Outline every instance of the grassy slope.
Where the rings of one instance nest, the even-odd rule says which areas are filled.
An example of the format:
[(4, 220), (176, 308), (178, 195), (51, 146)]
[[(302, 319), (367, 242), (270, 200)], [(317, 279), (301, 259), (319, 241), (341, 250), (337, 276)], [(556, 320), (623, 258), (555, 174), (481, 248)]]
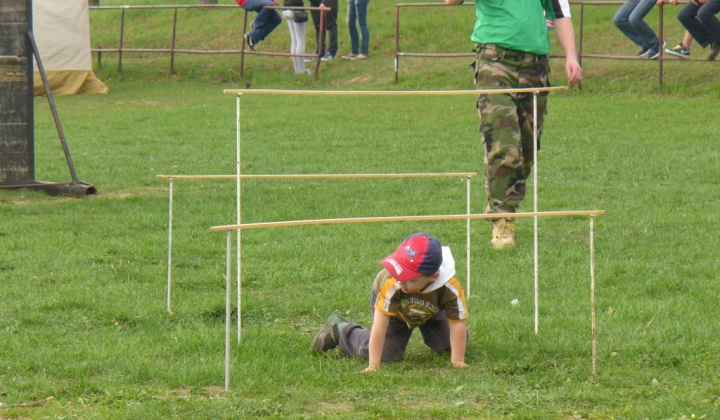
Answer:
[[(372, 59), (364, 62), (351, 62), (344, 60), (322, 64), (319, 82), (311, 78), (294, 76), (289, 58), (256, 56), (246, 56), (244, 80), (238, 80), (240, 57), (236, 55), (194, 55), (180, 54), (175, 57), (175, 74), (169, 74), (170, 58), (168, 54), (126, 53), (123, 57), (123, 75), (117, 75), (117, 54), (104, 53), (103, 67), (97, 71), (103, 80), (209, 80), (243, 88), (250, 82), (254, 87), (360, 89), (464, 89), (472, 87), (471, 58), (400, 58), (400, 84), (394, 84), (393, 64), (395, 29), (395, 1), (375, 0), (370, 6), (371, 50)], [(715, 87), (716, 64), (675, 60), (664, 62), (663, 88), (658, 87), (658, 62), (591, 59), (584, 60), (585, 81), (583, 89), (596, 93), (602, 92), (695, 94), (708, 91)], [(474, 48), (468, 37), (474, 21), (472, 6), (435, 8), (403, 8), (401, 14), (401, 50), (416, 52), (444, 52), (467, 53)], [(218, 10), (198, 9), (179, 9), (176, 48), (201, 49), (238, 49), (241, 43), (243, 13), (240, 8)], [(615, 6), (585, 6), (584, 15), (583, 49), (586, 53), (634, 56), (638, 49), (613, 26), (611, 21)], [(172, 28), (172, 9), (126, 10), (125, 47), (169, 48)], [(119, 43), (120, 15), (119, 10), (98, 10), (92, 12), (92, 46), (116, 47)], [(683, 37), (683, 29), (675, 17), (678, 8), (666, 5), (664, 37), (671, 46)], [(269, 38), (257, 47), (259, 51), (286, 52), (289, 38), (284, 22)], [(349, 48), (349, 39), (343, 17), (347, 6), (342, 4), (340, 10), (340, 53), (346, 53)], [(553, 62), (554, 84), (561, 85), (566, 83), (561, 59)], [(162, 4), (162, 0), (146, 1), (106, 0), (102, 5), (133, 4)], [(658, 12), (656, 7), (646, 19), (654, 27), (658, 25)], [(693, 43), (693, 57), (703, 57), (706, 52)], [(580, 13), (579, 6), (573, 6), (576, 28)], [(554, 51), (560, 55), (561, 51), (552, 35)], [(235, 4), (230, 0), (221, 0), (220, 4)], [(308, 50), (314, 48), (309, 35)], [(189, 1), (175, 4), (196, 4)]]
[[(719, 100), (708, 75), (715, 63), (670, 63), (665, 88), (659, 90), (647, 63), (597, 61), (587, 66), (584, 90), (554, 95), (539, 164), (541, 209), (607, 209), (596, 222), (599, 353), (598, 376), (589, 375), (587, 220), (541, 220), (541, 334), (532, 334), (532, 221), (519, 221), (519, 248), (498, 258), (487, 242), (487, 224), (473, 222), (473, 273), (468, 370), (455, 371), (413, 338), (405, 361), (388, 366), (377, 376), (357, 375), (364, 363), (337, 356), (318, 357), (307, 354), (309, 340), (330, 311), (340, 311), (367, 325), (366, 285), (378, 267), (373, 262), (390, 251), (408, 230), (430, 230), (454, 247), (460, 273), (465, 273), (464, 222), (341, 226), (251, 231), (243, 234), (243, 345), (233, 347), (232, 393), (217, 392), (222, 384), (224, 238), (207, 227), (232, 221), (233, 188), (226, 181), (176, 182), (174, 316), (165, 315), (167, 184), (154, 178), (158, 173), (231, 173), (234, 169), (234, 100), (220, 90), (241, 85), (227, 70), (238, 58), (182, 58), (177, 75), (167, 75), (167, 58), (127, 59), (122, 76), (108, 65), (98, 71), (111, 88), (111, 95), (56, 98), (79, 176), (99, 186), (99, 197), (89, 200), (62, 199), (28, 191), (0, 191), (0, 279), (4, 291), (0, 322), (0, 401), (9, 403), (57, 397), (44, 407), (4, 409), (0, 417), (201, 418), (267, 417), (410, 418), (647, 418), (718, 417), (718, 344), (713, 321), (719, 314), (716, 285), (718, 180), (717, 124), (698, 112), (676, 118), (685, 109), (703, 109)], [(244, 96), (243, 100), (243, 168), (246, 173), (481, 171), (472, 98), (333, 99)], [(246, 182), (243, 194), (245, 221), (398, 214), (458, 213), (464, 211), (464, 181), (369, 181)], [(409, 72), (398, 87), (392, 83), (391, 29), (376, 28), (378, 52), (366, 63), (330, 62), (318, 82), (293, 77), (287, 59), (258, 59), (247, 67), (254, 87), (345, 88), (348, 80), (358, 89), (467, 88), (469, 73), (455, 60), (416, 60), (421, 71)], [(38, 179), (68, 179), (49, 111), (40, 97), (36, 104)], [(392, 18), (391, 3), (376, 2), (378, 23)], [(473, 182), (473, 211), (483, 210), (480, 179)], [(291, 125), (283, 109), (304, 109)], [(518, 310), (507, 304), (515, 297), (522, 302)]]

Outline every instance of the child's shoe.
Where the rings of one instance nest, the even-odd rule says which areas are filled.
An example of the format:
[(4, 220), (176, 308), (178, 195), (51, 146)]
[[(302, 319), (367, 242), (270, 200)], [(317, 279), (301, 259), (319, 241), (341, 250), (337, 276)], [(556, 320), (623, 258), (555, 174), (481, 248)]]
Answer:
[(326, 321), (323, 328), (315, 335), (312, 341), (310, 350), (312, 352), (319, 353), (328, 351), (338, 346), (339, 344), (339, 325), (344, 326), (349, 322), (338, 314), (332, 314)]

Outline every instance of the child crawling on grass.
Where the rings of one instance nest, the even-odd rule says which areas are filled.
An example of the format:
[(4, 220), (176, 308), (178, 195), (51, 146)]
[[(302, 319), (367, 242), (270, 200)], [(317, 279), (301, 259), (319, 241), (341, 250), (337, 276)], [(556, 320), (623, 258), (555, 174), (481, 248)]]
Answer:
[(372, 329), (368, 330), (355, 323), (350, 322), (337, 314), (331, 315), (311, 342), (311, 351), (321, 353), (339, 346), (342, 352), (351, 357), (368, 358), (369, 364), (362, 372), (376, 372), (382, 362), (394, 361), (402, 357), (414, 329), (418, 327), (426, 345), (439, 354), (450, 351), (452, 366), (466, 368), (465, 353), (468, 334), (466, 327), (468, 313), (463, 290), (455, 276), (454, 259), (448, 246), (443, 247), (437, 239), (426, 233), (416, 233), (406, 238), (395, 252), (380, 261), (384, 268), (377, 275), (372, 285), (370, 302), (373, 313)]

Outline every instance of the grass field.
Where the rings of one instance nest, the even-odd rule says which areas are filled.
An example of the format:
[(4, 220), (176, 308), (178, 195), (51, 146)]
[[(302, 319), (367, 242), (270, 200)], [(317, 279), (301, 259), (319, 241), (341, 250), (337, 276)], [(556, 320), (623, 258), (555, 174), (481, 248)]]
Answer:
[[(466, 370), (450, 368), (449, 356), (436, 357), (415, 334), (403, 361), (386, 365), (375, 375), (360, 374), (365, 362), (344, 357), (336, 350), (319, 357), (308, 352), (310, 340), (329, 314), (336, 311), (369, 327), (369, 286), (382, 258), (412, 231), (429, 231), (453, 248), (461, 284), (465, 284), (465, 221), (369, 224), (262, 229), (243, 232), (243, 342), (232, 346), (231, 392), (224, 392), (225, 236), (209, 227), (235, 223), (235, 181), (175, 181), (173, 251), (173, 316), (166, 313), (168, 186), (157, 174), (232, 174), (235, 169), (235, 98), (222, 90), (245, 86), (226, 70), (237, 64), (237, 57), (187, 57), (174, 75), (168, 74), (167, 57), (128, 58), (121, 75), (107, 63), (96, 71), (111, 89), (110, 95), (55, 97), (79, 178), (97, 185), (97, 197), (83, 199), (52, 197), (42, 192), (0, 190), (0, 403), (0, 419), (33, 418), (384, 418), (659, 419), (720, 418), (717, 264), (720, 254), (720, 154), (718, 146), (716, 63), (667, 63), (666, 85), (659, 89), (650, 62), (593, 61), (585, 67), (584, 89), (552, 94), (539, 162), (538, 205), (541, 210), (607, 210), (595, 220), (598, 353), (597, 375), (591, 374), (588, 238), (587, 218), (551, 218), (539, 220), (540, 332), (533, 334), (533, 239), (531, 219), (518, 220), (518, 248), (503, 253), (491, 249), (487, 222), (472, 221), (472, 286)], [(474, 97), (321, 97), (245, 95), (242, 99), (242, 171), (248, 174), (436, 172), (483, 172)], [(465, 179), (413, 180), (248, 180), (243, 183), (243, 222), (317, 218), (464, 213)], [(423, 60), (398, 85), (393, 84), (388, 28), (378, 28), (373, 58), (362, 63), (330, 62), (318, 81), (293, 77), (289, 59), (257, 59), (249, 64), (252, 87), (335, 89), (466, 89), (470, 78), (462, 60)], [(36, 176), (40, 180), (67, 181), (70, 177), (45, 98), (35, 98)], [(481, 175), (472, 181), (472, 211), (484, 210)], [(379, 23), (391, 20), (392, 3), (378, 1), (373, 16)], [(50, 397), (54, 399), (34, 407), (13, 406)], [(205, 33), (228, 24), (211, 20)], [(562, 84), (561, 61), (556, 61), (557, 84)], [(522, 210), (533, 209), (531, 193)], [(609, 18), (601, 32), (613, 31)]]

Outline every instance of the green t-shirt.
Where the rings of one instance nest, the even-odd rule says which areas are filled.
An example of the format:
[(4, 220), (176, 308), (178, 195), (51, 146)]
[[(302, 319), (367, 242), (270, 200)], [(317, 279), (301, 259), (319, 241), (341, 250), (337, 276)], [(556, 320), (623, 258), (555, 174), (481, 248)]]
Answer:
[(471, 39), (474, 43), (487, 44), (496, 44), (505, 48), (543, 55), (550, 53), (550, 42), (545, 19), (561, 18), (570, 16), (570, 12), (568, 0), (475, 0), (475, 6), (477, 19)]

